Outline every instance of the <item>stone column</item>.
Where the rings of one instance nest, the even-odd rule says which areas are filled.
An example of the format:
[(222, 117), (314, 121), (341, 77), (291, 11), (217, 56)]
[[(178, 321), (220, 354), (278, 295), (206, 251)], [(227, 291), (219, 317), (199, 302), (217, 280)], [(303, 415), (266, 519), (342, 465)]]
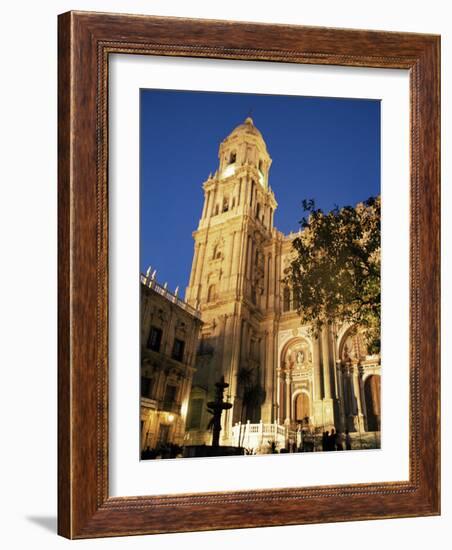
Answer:
[(355, 429), (359, 431), (363, 431), (364, 427), (363, 422), (363, 417), (361, 405), (360, 390), (358, 376), (359, 376), (358, 367), (354, 365), (351, 369), (351, 377), (350, 381), (352, 389), (353, 398), (354, 404), (354, 425)]
[(342, 364), (340, 360), (336, 360), (336, 371), (337, 387), (339, 403), (340, 415), (340, 425), (341, 429), (345, 429), (347, 427), (346, 424), (344, 401), (344, 392), (342, 374)]
[(362, 420), (363, 430), (367, 430), (367, 409), (365, 395), (363, 378), (364, 370), (362, 366), (358, 366), (358, 379), (359, 393), (360, 407), (362, 415)]
[(215, 207), (217, 200), (218, 188), (218, 184), (216, 183), (214, 188), (211, 191), (211, 204), (210, 209), (209, 218), (213, 216), (211, 215), (214, 215)]
[[(175, 332), (176, 316), (172, 311), (169, 320), (167, 324), (167, 330), (163, 331), (166, 332), (166, 336), (165, 341), (163, 346), (162, 344), (163, 353), (169, 357), (171, 356), (172, 352), (172, 345), (174, 342), (173, 336)], [(184, 352), (185, 354), (185, 349)]]
[(279, 424), (281, 424), (282, 413), (281, 408), (281, 384), (282, 380), (281, 375), (281, 371), (280, 367), (277, 367), (276, 372), (276, 406), (277, 404), (276, 410), (275, 421)]
[[(222, 353), (222, 370), (226, 382), (231, 385), (225, 390), (225, 400), (229, 402), (228, 395), (233, 403), (234, 398), (233, 389), (231, 381), (233, 375), (232, 370), (233, 333), (232, 331), (234, 318), (230, 315), (224, 315), (224, 343)], [(223, 412), (224, 418), (224, 432), (222, 435), (223, 441), (229, 442), (232, 435), (233, 414), (232, 409)]]
[(231, 375), (229, 380), (226, 381), (230, 384), (229, 392), (233, 402), (237, 397), (237, 375), (240, 363), (240, 358), (239, 356), (241, 348), (242, 336), (241, 332), (242, 328), (242, 322), (240, 317), (236, 315), (231, 315), (231, 338), (232, 342), (231, 357)]
[(229, 244), (229, 248), (227, 256), (227, 262), (226, 280), (229, 287), (229, 279), (231, 275), (234, 259), (234, 250), (235, 244), (236, 232), (234, 232), (230, 235), (229, 240), (230, 240)]
[(352, 378), (353, 392), (355, 400), (355, 404), (356, 408), (355, 409), (357, 415), (361, 414), (361, 406), (360, 393), (358, 377), (358, 367), (354, 365), (352, 372)]
[(275, 303), (274, 296), (275, 292), (274, 291), (275, 266), (276, 261), (275, 252), (275, 248), (276, 247), (272, 246), (272, 250), (269, 256), (270, 261), (269, 270), (268, 286), (267, 290), (268, 304), (268, 308), (273, 310), (274, 306), (274, 301)]
[(329, 349), (328, 327), (323, 326), (321, 334), (322, 342), (322, 360), (323, 366), (324, 388), (324, 399), (331, 399), (331, 380), (330, 376), (329, 353)]
[(322, 384), (322, 372), (320, 342), (318, 337), (313, 340), (313, 354), (312, 358), (313, 362), (313, 369), (314, 397), (312, 410), (314, 417), (314, 424), (317, 426), (324, 426), (324, 417), (322, 397), (323, 397)]
[(339, 394), (336, 372), (335, 365), (336, 365), (335, 350), (335, 346), (334, 325), (329, 325), (327, 329), (328, 339), (329, 359), (331, 382), (331, 393), (333, 398), (338, 398)]
[(203, 257), (203, 250), (204, 246), (205, 246), (203, 242), (198, 242), (197, 246), (197, 250), (195, 255), (196, 257), (196, 263), (194, 267), (194, 269), (192, 285), (194, 287), (197, 285), (199, 277), (199, 273), (202, 262), (200, 262), (201, 257)]
[(251, 179), (247, 181), (247, 186), (249, 189), (249, 193), (247, 193), (247, 198), (246, 203), (248, 207), (252, 207), (253, 203), (253, 197), (254, 187)]
[(212, 214), (212, 208), (213, 198), (213, 194), (214, 194), (212, 189), (209, 189), (207, 192), (207, 198), (208, 196), (206, 210), (205, 214), (205, 218), (206, 220), (210, 218)]
[(154, 396), (156, 401), (160, 401), (164, 399), (164, 388), (165, 384), (166, 376), (163, 370), (160, 370), (158, 373), (157, 379), (155, 387), (155, 391)]
[(194, 254), (192, 263), (192, 267), (190, 276), (189, 287), (191, 287), (194, 283), (195, 275), (197, 267), (197, 263), (199, 254), (200, 245), (196, 243), (194, 249), (195, 247)]
[(320, 358), (319, 341), (317, 337), (313, 342), (313, 358), (314, 380), (314, 400), (321, 400), (322, 398), (321, 375)]
[(244, 244), (243, 259), (242, 266), (243, 282), (243, 286), (245, 289), (247, 278), (248, 280), (249, 266), (249, 261), (251, 245), (251, 238), (250, 236), (245, 234), (245, 238), (246, 240)]
[(360, 388), (361, 390), (362, 408), (364, 416), (364, 422), (365, 430), (368, 431), (368, 414), (367, 403), (365, 393), (363, 376), (360, 376)]
[(204, 197), (204, 204), (201, 219), (204, 219), (206, 216), (208, 208), (209, 202), (209, 191), (206, 191)]
[(322, 351), (323, 375), (323, 381), (324, 397), (322, 402), (323, 406), (322, 411), (322, 416), (323, 424), (327, 430), (335, 426), (335, 405), (332, 393), (331, 371), (329, 341), (329, 328), (325, 326), (322, 329), (321, 337)]
[(279, 282), (281, 278), (281, 244), (282, 243), (278, 242), (275, 247), (275, 258), (274, 262), (275, 278), (274, 298), (273, 303), (273, 307), (278, 306), (281, 310), (281, 300), (280, 296), (281, 286)]
[(275, 398), (273, 386), (274, 370), (274, 325), (272, 324), (265, 332), (265, 374), (264, 379), (265, 401), (262, 412), (262, 419), (264, 423), (269, 423), (273, 421), (272, 412)]
[(248, 249), (247, 266), (246, 275), (248, 280), (252, 279), (251, 278), (252, 272), (252, 260), (253, 256), (254, 244), (252, 239), (249, 235), (248, 242)]
[(352, 397), (352, 385), (350, 372), (351, 366), (346, 364), (343, 368), (343, 383), (344, 395), (345, 413), (347, 425), (348, 429), (354, 429), (353, 420), (355, 414), (355, 410), (354, 403)]
[(242, 211), (244, 211), (246, 206), (246, 200), (247, 192), (246, 194), (247, 186), (247, 179), (242, 177), (241, 181), (240, 198), (240, 202), (242, 209)]
[(285, 373), (285, 388), (286, 404), (285, 402), (286, 408), (286, 420), (291, 420), (291, 390), (290, 392), (291, 386), (291, 382), (289, 373)]
[(192, 296), (192, 298), (199, 299), (199, 289), (200, 281), (202, 273), (202, 269), (207, 245), (206, 243), (200, 243), (199, 250), (199, 261), (197, 261), (196, 272), (196, 274), (194, 282), (194, 286), (196, 286), (196, 292), (194, 296)]

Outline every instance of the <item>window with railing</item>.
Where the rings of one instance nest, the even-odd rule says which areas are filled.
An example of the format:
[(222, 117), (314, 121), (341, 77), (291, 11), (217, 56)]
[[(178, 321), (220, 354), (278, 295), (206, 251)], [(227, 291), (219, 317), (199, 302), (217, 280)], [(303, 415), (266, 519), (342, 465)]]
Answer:
[(154, 326), (151, 326), (151, 327), (148, 339), (147, 346), (150, 349), (154, 351), (159, 352), (160, 350), (162, 338), (162, 329), (159, 328)]
[(152, 398), (153, 386), (153, 379), (143, 376), (141, 378), (141, 396), (147, 398)]
[(181, 362), (183, 361), (184, 350), (185, 342), (182, 340), (175, 338), (173, 346), (172, 357), (174, 359)]
[(170, 384), (166, 386), (163, 403), (163, 409), (166, 411), (173, 411), (174, 407), (176, 404), (176, 400), (177, 386)]

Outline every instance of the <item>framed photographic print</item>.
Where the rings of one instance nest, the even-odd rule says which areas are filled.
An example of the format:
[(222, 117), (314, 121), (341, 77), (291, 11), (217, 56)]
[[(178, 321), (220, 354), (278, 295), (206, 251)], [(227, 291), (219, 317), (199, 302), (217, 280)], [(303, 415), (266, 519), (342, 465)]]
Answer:
[(75, 538), (384, 518), (439, 514), (439, 36), (110, 14), (70, 12), (59, 17), (59, 534)]

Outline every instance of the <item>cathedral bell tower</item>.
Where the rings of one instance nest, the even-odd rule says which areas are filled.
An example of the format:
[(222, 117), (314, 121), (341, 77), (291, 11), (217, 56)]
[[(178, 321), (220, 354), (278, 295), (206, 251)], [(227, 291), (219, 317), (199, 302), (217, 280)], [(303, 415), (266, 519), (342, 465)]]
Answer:
[[(266, 285), (264, 248), (274, 234), (273, 219), (277, 203), (268, 182), (271, 159), (260, 131), (249, 117), (229, 134), (219, 146), (219, 168), (203, 183), (204, 205), (198, 227), (194, 234), (194, 254), (189, 284), (186, 290), (186, 301), (200, 308), (203, 322), (197, 370), (194, 381), (192, 399), (207, 401), (212, 398), (215, 383), (223, 376), (229, 387), (226, 399), (234, 406), (223, 414), (221, 444), (230, 442), (232, 423), (245, 420), (260, 421), (259, 403), (244, 413), (243, 390), (240, 386), (241, 373), (246, 371), (254, 384), (258, 386), (262, 378), (264, 344), (259, 325), (265, 306)], [(208, 418), (199, 421), (199, 432), (205, 431)], [(207, 431), (204, 442), (210, 443)], [(206, 395), (201, 395), (203, 387)]]

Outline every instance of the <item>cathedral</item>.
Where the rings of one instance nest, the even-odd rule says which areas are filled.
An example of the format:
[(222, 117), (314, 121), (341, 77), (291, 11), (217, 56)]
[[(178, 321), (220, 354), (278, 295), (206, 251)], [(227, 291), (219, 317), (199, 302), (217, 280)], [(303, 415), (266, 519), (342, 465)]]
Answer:
[(223, 399), (233, 406), (223, 412), (220, 445), (250, 446), (254, 452), (264, 452), (263, 447), (270, 440), (277, 441), (281, 449), (294, 440), (301, 427), (318, 432), (333, 429), (362, 434), (380, 432), (380, 355), (369, 355), (363, 337), (350, 326), (326, 326), (320, 335), (314, 339), (308, 327), (301, 325), (290, 287), (284, 284), (284, 274), (291, 261), (293, 234), (285, 235), (274, 226), (274, 214), (277, 207), (276, 195), (268, 183), (272, 161), (261, 133), (249, 116), (227, 136), (219, 147), (218, 170), (203, 183), (204, 203), (197, 229), (193, 232), (194, 252), (190, 278), (184, 301), (199, 313), (202, 321), (186, 420), (184, 445), (210, 444), (212, 436), (209, 426), (210, 415), (206, 404), (213, 399), (216, 383), (223, 377), (228, 386)]

